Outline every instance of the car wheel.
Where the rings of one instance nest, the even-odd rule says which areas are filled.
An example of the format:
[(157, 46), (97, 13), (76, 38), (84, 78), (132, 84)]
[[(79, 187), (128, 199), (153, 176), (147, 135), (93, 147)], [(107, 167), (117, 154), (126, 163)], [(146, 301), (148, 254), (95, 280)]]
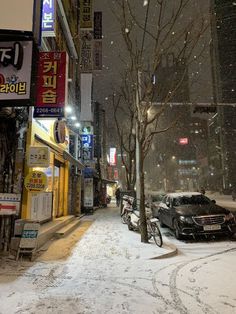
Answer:
[(229, 235), (230, 238), (234, 240), (236, 240), (236, 232), (230, 232)]
[(178, 222), (177, 220), (174, 220), (174, 225), (173, 223), (174, 227), (174, 231), (176, 239), (180, 240), (182, 237), (182, 235), (181, 235), (179, 227)]
[(159, 220), (160, 226), (161, 227), (163, 228), (167, 226), (162, 222)]

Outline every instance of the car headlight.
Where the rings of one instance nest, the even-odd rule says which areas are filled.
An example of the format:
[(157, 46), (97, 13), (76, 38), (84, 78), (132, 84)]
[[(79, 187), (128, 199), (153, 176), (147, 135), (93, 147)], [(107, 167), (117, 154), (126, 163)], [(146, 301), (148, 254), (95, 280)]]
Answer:
[(225, 221), (234, 220), (234, 216), (231, 212), (227, 215), (225, 215)]
[(180, 221), (185, 223), (192, 224), (193, 222), (191, 217), (179, 216)]

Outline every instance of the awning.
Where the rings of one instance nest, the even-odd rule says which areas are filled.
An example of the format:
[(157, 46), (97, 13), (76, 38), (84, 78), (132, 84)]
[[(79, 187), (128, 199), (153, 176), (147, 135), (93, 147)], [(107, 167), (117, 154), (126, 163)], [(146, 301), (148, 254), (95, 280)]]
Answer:
[(80, 171), (81, 170), (85, 168), (85, 167), (82, 163), (72, 156), (69, 152), (65, 151), (64, 150), (63, 155), (64, 159), (68, 161), (73, 165), (78, 167)]
[(39, 136), (36, 133), (35, 136), (34, 136), (36, 140), (45, 145), (49, 147), (55, 152), (61, 155), (63, 155), (63, 150), (59, 147), (58, 147), (54, 144), (47, 141), (48, 140), (43, 139)]
[(82, 163), (75, 158), (68, 152), (58, 147), (54, 144), (47, 141), (43, 139), (39, 136), (36, 133), (35, 135), (35, 139), (45, 145), (49, 147), (50, 147), (51, 150), (55, 152), (61, 156), (66, 160), (68, 161), (73, 165), (78, 167), (80, 171), (81, 170), (85, 168), (85, 167)]

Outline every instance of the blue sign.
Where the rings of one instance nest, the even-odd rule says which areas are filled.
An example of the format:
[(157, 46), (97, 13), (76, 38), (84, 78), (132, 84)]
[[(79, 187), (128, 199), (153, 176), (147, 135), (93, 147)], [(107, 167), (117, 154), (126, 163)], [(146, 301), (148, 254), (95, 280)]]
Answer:
[(33, 113), (34, 118), (47, 117), (50, 115), (50, 118), (63, 118), (64, 116), (64, 107), (35, 107), (34, 110), (34, 115)]
[(42, 20), (42, 31), (47, 33), (45, 35), (47, 36), (55, 36), (55, 24), (54, 26), (55, 20), (55, 5), (54, 0), (45, 0), (43, 1)]
[(93, 144), (93, 136), (88, 134), (84, 135), (83, 133), (82, 138), (83, 149), (84, 148), (92, 148)]
[(93, 158), (93, 135), (87, 134), (83, 134), (82, 136), (81, 134), (82, 142), (82, 157), (84, 161), (88, 160), (92, 160)]

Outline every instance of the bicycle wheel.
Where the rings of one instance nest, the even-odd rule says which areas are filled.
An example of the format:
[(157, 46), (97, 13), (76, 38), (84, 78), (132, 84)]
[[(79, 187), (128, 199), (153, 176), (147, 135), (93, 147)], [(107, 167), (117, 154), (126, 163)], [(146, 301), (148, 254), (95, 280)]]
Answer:
[(157, 224), (155, 223), (151, 223), (151, 232), (154, 240), (157, 246), (161, 247), (163, 243), (162, 236), (159, 228)]

